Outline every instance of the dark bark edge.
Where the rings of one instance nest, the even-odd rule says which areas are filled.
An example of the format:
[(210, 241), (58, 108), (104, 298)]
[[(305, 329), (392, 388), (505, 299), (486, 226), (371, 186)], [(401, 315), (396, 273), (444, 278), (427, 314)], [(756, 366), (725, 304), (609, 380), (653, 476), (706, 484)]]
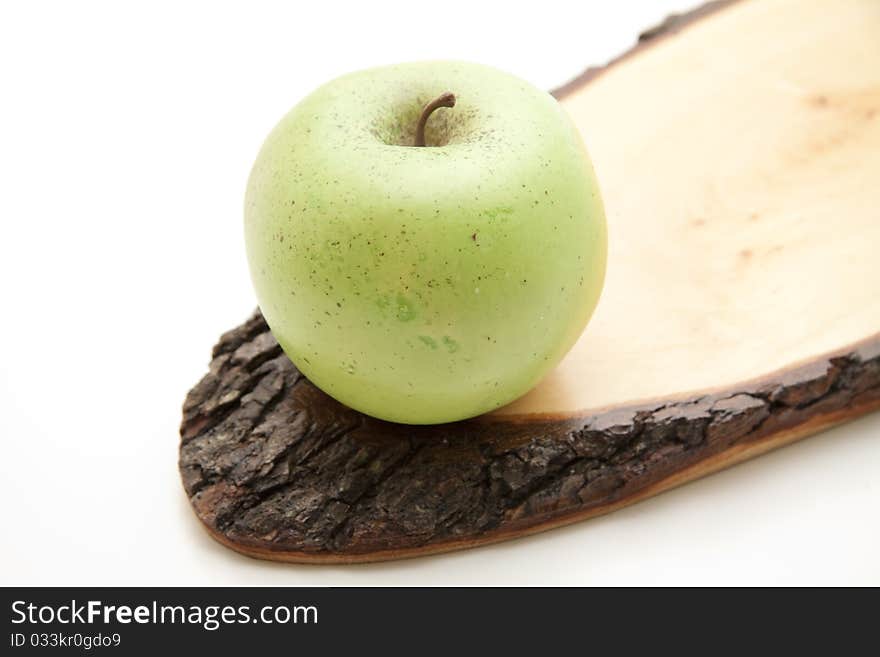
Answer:
[(491, 542), (561, 524), (610, 509), (717, 468), (763, 444), (769, 446), (880, 407), (880, 335), (849, 348), (729, 390), (614, 409), (583, 417), (544, 419), (487, 417), (446, 425), (417, 427), (381, 422), (340, 405), (306, 380), (281, 350), (259, 313), (222, 337), (214, 349), (210, 371), (188, 395), (184, 405), (179, 464), (184, 486), (198, 517), (223, 543), (256, 556), (286, 560), (351, 562), (416, 555)]

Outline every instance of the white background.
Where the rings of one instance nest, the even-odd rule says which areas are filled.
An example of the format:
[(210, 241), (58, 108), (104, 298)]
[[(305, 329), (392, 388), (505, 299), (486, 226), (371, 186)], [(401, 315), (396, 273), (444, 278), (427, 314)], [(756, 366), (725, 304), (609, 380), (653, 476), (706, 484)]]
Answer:
[(167, 3), (5, 2), (0, 10), (0, 274), (3, 314), (0, 323), (0, 505), (0, 584), (182, 585), (209, 584), (880, 584), (879, 413), (603, 518), (494, 547), (388, 564), (336, 567), (282, 565), (247, 559), (211, 541), (190, 510), (176, 470), (179, 408), (186, 392), (205, 372), (214, 339), (249, 315), (255, 303), (245, 263), (241, 222), (245, 178), (263, 138), (285, 111), (316, 86), (337, 75), (366, 66), (425, 58), (469, 59), (501, 67), (549, 89), (628, 48), (638, 33), (690, 1), (488, 3), (484, 2), (402, 2)]

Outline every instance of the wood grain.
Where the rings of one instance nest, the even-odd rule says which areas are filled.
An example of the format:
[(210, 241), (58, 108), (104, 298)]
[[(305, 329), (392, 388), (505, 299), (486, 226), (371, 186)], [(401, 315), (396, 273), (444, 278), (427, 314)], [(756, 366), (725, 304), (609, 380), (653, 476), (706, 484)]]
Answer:
[(208, 373), (186, 398), (181, 426), (180, 473), (197, 516), (219, 542), (251, 556), (293, 562), (348, 563), (417, 556), (505, 540), (605, 513), (880, 407), (880, 220), (874, 200), (880, 184), (880, 69), (867, 65), (874, 50), (880, 56), (880, 4), (856, 0), (837, 3), (833, 22), (818, 2), (739, 2), (713, 4), (645, 33), (635, 49), (603, 69), (592, 69), (556, 93), (584, 133), (606, 197), (612, 246), (606, 292), (588, 331), (559, 369), (529, 395), (496, 413), (455, 424), (421, 427), (390, 424), (364, 416), (335, 402), (306, 380), (279, 348), (259, 313), (219, 339)]
[(743, 1), (730, 4), (681, 27), (674, 36), (643, 42), (640, 48), (561, 97), (582, 132), (594, 161), (608, 215), (609, 255), (604, 292), (588, 328), (563, 362), (535, 390), (500, 412), (518, 414), (575, 412), (727, 386), (845, 347), (880, 330), (880, 263), (875, 255), (880, 241), (880, 65), (880, 3), (870, 0), (840, 0), (831, 11), (824, 0)]

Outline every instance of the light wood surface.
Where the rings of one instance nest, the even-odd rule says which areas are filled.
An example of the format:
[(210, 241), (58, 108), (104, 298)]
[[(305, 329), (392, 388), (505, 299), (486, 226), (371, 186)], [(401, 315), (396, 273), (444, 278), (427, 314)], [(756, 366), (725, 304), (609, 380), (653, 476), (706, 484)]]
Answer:
[(876, 0), (745, 0), (721, 9), (705, 21), (698, 19), (673, 38), (659, 39), (648, 52), (629, 57), (561, 99), (580, 128), (593, 158), (606, 206), (609, 228), (609, 261), (605, 290), (586, 332), (557, 370), (527, 396), (500, 410), (499, 414), (570, 413), (732, 385), (840, 348), (880, 331), (880, 3)]

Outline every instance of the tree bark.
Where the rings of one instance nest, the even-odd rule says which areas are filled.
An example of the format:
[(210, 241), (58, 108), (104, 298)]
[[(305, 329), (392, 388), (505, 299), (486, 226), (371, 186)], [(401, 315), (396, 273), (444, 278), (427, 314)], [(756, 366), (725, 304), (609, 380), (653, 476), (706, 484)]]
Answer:
[(616, 409), (587, 418), (513, 421), (489, 416), (447, 425), (416, 427), (376, 421), (338, 403), (307, 382), (281, 350), (259, 313), (224, 336), (215, 347), (210, 371), (187, 396), (181, 430), (180, 469), (185, 489), (198, 516), (220, 542), (252, 556), (302, 562), (359, 562), (426, 554), (502, 540), (600, 514), (880, 406), (880, 340), (873, 338), (851, 349), (780, 373), (737, 390)]

